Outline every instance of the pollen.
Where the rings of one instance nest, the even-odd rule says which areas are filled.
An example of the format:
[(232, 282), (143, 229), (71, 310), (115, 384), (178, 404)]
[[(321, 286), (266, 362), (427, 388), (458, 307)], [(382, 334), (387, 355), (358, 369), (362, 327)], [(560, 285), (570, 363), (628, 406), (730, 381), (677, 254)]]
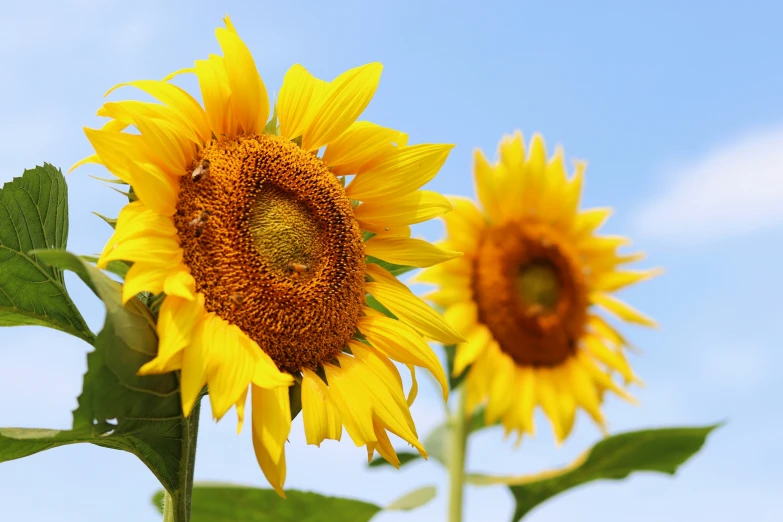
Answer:
[(586, 285), (577, 255), (552, 227), (534, 222), (514, 221), (488, 229), (481, 239), (472, 283), (480, 321), (487, 325), (501, 349), (513, 358), (517, 364), (531, 366), (557, 366), (574, 354), (585, 328), (587, 303)]
[[(337, 356), (353, 337), (364, 300), (364, 250), (361, 232), (350, 201), (340, 183), (317, 157), (304, 151), (294, 143), (275, 136), (255, 135), (219, 142), (214, 140), (204, 148), (193, 168), (200, 176), (183, 176), (175, 219), (185, 261), (196, 281), (197, 289), (205, 295), (205, 308), (239, 327), (271, 357), (280, 369), (293, 373), (305, 368), (314, 369)], [(194, 230), (193, 221), (204, 215), (209, 216), (207, 221), (198, 221), (199, 233)]]

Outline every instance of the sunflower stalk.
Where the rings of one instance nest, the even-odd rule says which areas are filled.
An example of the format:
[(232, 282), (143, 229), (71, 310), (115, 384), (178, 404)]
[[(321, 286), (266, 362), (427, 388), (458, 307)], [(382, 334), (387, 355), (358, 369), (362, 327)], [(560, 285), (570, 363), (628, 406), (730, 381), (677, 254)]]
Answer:
[(172, 494), (166, 491), (164, 499), (163, 522), (189, 522), (190, 518), (197, 439), (200, 410), (200, 401), (197, 402), (188, 418), (183, 418), (182, 445), (182, 456), (180, 462), (178, 487)]
[(468, 422), (466, 412), (466, 391), (464, 387), (459, 393), (457, 409), (451, 419), (451, 429), (449, 433), (450, 438), (448, 465), (450, 480), (449, 507), (448, 522), (462, 522), (463, 495), (465, 478), (465, 463), (468, 432)]

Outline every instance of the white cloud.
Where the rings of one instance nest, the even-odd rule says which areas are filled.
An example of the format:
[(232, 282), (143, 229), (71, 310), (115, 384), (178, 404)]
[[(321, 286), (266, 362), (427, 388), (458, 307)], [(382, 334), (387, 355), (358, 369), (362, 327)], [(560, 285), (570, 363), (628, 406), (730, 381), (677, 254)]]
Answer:
[(778, 127), (746, 134), (723, 145), (675, 170), (661, 194), (642, 206), (635, 217), (635, 226), (645, 235), (678, 242), (701, 242), (743, 235), (783, 224), (783, 128)]

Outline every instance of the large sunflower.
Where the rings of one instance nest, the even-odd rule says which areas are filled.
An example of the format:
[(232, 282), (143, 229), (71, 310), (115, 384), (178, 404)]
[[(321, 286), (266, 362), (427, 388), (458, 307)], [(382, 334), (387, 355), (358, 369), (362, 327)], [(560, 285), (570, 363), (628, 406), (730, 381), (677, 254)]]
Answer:
[[(445, 213), (452, 207), (442, 195), (418, 189), (434, 177), (453, 146), (437, 144), (407, 145), (407, 134), (363, 121), (356, 121), (376, 91), (382, 68), (377, 62), (349, 70), (330, 83), (315, 78), (300, 65), (293, 66), (285, 76), (271, 121), (267, 93), (250, 53), (228, 18), (216, 34), (224, 56), (213, 55), (161, 81), (128, 82), (163, 103), (132, 101), (106, 102), (97, 114), (111, 119), (101, 130), (84, 129), (96, 153), (76, 164), (99, 163), (131, 187), (136, 199), (121, 210), (114, 233), (98, 260), (101, 268), (114, 259), (133, 262), (124, 282), (124, 301), (143, 291), (164, 295), (157, 324), (160, 341), (157, 357), (139, 370), (142, 375), (180, 370), (182, 406), (186, 416), (207, 384), (214, 418), (219, 419), (235, 405), (241, 427), (248, 390), (252, 390), (252, 424), (255, 455), (270, 484), (281, 494), (286, 472), (284, 447), (291, 425), (289, 386), (300, 389), (306, 441), (318, 445), (325, 439), (340, 439), (343, 425), (354, 442), (396, 464), (400, 464), (386, 431), (396, 434), (425, 454), (408, 407), (415, 397), (415, 377), (407, 399), (394, 361), (431, 370), (447, 394), (445, 373), (424, 338), (451, 343), (463, 339), (377, 261), (425, 267), (458, 256), (411, 237), (409, 226)], [(196, 74), (204, 106), (169, 80), (181, 73)], [(365, 304), (368, 293), (395, 315), (396, 320), (375, 312)], [(355, 176), (346, 188), (346, 176)]]
[(534, 433), (533, 412), (540, 405), (551, 422), (558, 442), (565, 440), (572, 428), (577, 407), (583, 408), (603, 429), (602, 400), (606, 390), (631, 399), (612, 376), (615, 371), (623, 377), (626, 385), (637, 380), (623, 353), (628, 344), (600, 312), (606, 312), (626, 321), (652, 327), (653, 321), (611, 295), (614, 291), (656, 275), (656, 270), (636, 271), (621, 266), (641, 258), (641, 254), (622, 255), (617, 249), (629, 242), (625, 237), (596, 235), (596, 231), (611, 213), (609, 208), (578, 210), (585, 164), (577, 162), (574, 175), (568, 179), (561, 147), (548, 161), (542, 136), (535, 134), (527, 152), (520, 133), (504, 137), (499, 146), (500, 161), (492, 166), (478, 149), (475, 154), (475, 182), (483, 213), (468, 199), (453, 197), (454, 211), (444, 218), (448, 237), (441, 246), (465, 252), (464, 256), (424, 270), (416, 280), (441, 286), (425, 297), (445, 308), (444, 318), (464, 335), (467, 341), (457, 346), (453, 373), (461, 374), (470, 366), (466, 381), (467, 405), (469, 412), (485, 402), (487, 422), (502, 421), (507, 434), (516, 430), (519, 442), (524, 432)]

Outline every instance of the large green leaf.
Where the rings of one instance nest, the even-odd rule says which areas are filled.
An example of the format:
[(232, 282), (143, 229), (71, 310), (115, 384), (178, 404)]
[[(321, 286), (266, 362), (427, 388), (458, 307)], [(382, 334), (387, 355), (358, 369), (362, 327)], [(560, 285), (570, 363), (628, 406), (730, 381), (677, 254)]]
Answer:
[[(286, 490), (287, 499), (282, 499), (272, 490), (230, 485), (221, 485), (195, 484), (193, 491), (190, 522), (335, 522), (366, 522), (383, 509), (376, 505), (357, 500), (326, 496), (315, 493), (292, 490)], [(154, 505), (162, 512), (163, 491), (159, 491), (153, 498)]]
[(74, 271), (105, 304), (107, 312), (104, 327), (95, 341), (95, 350), (88, 355), (88, 369), (84, 377), (83, 390), (79, 398), (72, 431), (6, 429), (0, 432), (0, 462), (15, 459), (64, 444), (87, 442), (110, 448), (128, 451), (140, 458), (169, 490), (176, 489), (182, 453), (182, 431), (185, 424), (181, 411), (177, 376), (173, 374), (141, 377), (136, 375), (138, 368), (156, 355), (157, 341), (153, 319), (147, 309), (135, 298), (123, 306), (121, 302), (121, 285), (76, 256), (63, 251), (50, 250), (35, 252), (47, 264)]
[(468, 484), (481, 485), (505, 484), (509, 486), (516, 502), (515, 512), (512, 520), (516, 522), (538, 505), (564, 491), (592, 481), (606, 479), (617, 480), (625, 478), (634, 472), (643, 471), (664, 473), (673, 475), (681, 465), (701, 449), (709, 433), (718, 426), (714, 425), (705, 427), (669, 428), (629, 432), (608, 437), (600, 441), (572, 464), (560, 470), (550, 471), (535, 475), (514, 477), (494, 477), (476, 474), (472, 474), (467, 477)]
[(51, 327), (71, 334), (89, 342), (93, 342), (94, 336), (66, 291), (62, 270), (42, 264), (38, 256), (29, 252), (38, 249), (65, 249), (67, 240), (68, 222), (67, 187), (60, 170), (48, 164), (26, 171), (21, 178), (15, 178), (0, 189), (0, 326), (35, 325)]

